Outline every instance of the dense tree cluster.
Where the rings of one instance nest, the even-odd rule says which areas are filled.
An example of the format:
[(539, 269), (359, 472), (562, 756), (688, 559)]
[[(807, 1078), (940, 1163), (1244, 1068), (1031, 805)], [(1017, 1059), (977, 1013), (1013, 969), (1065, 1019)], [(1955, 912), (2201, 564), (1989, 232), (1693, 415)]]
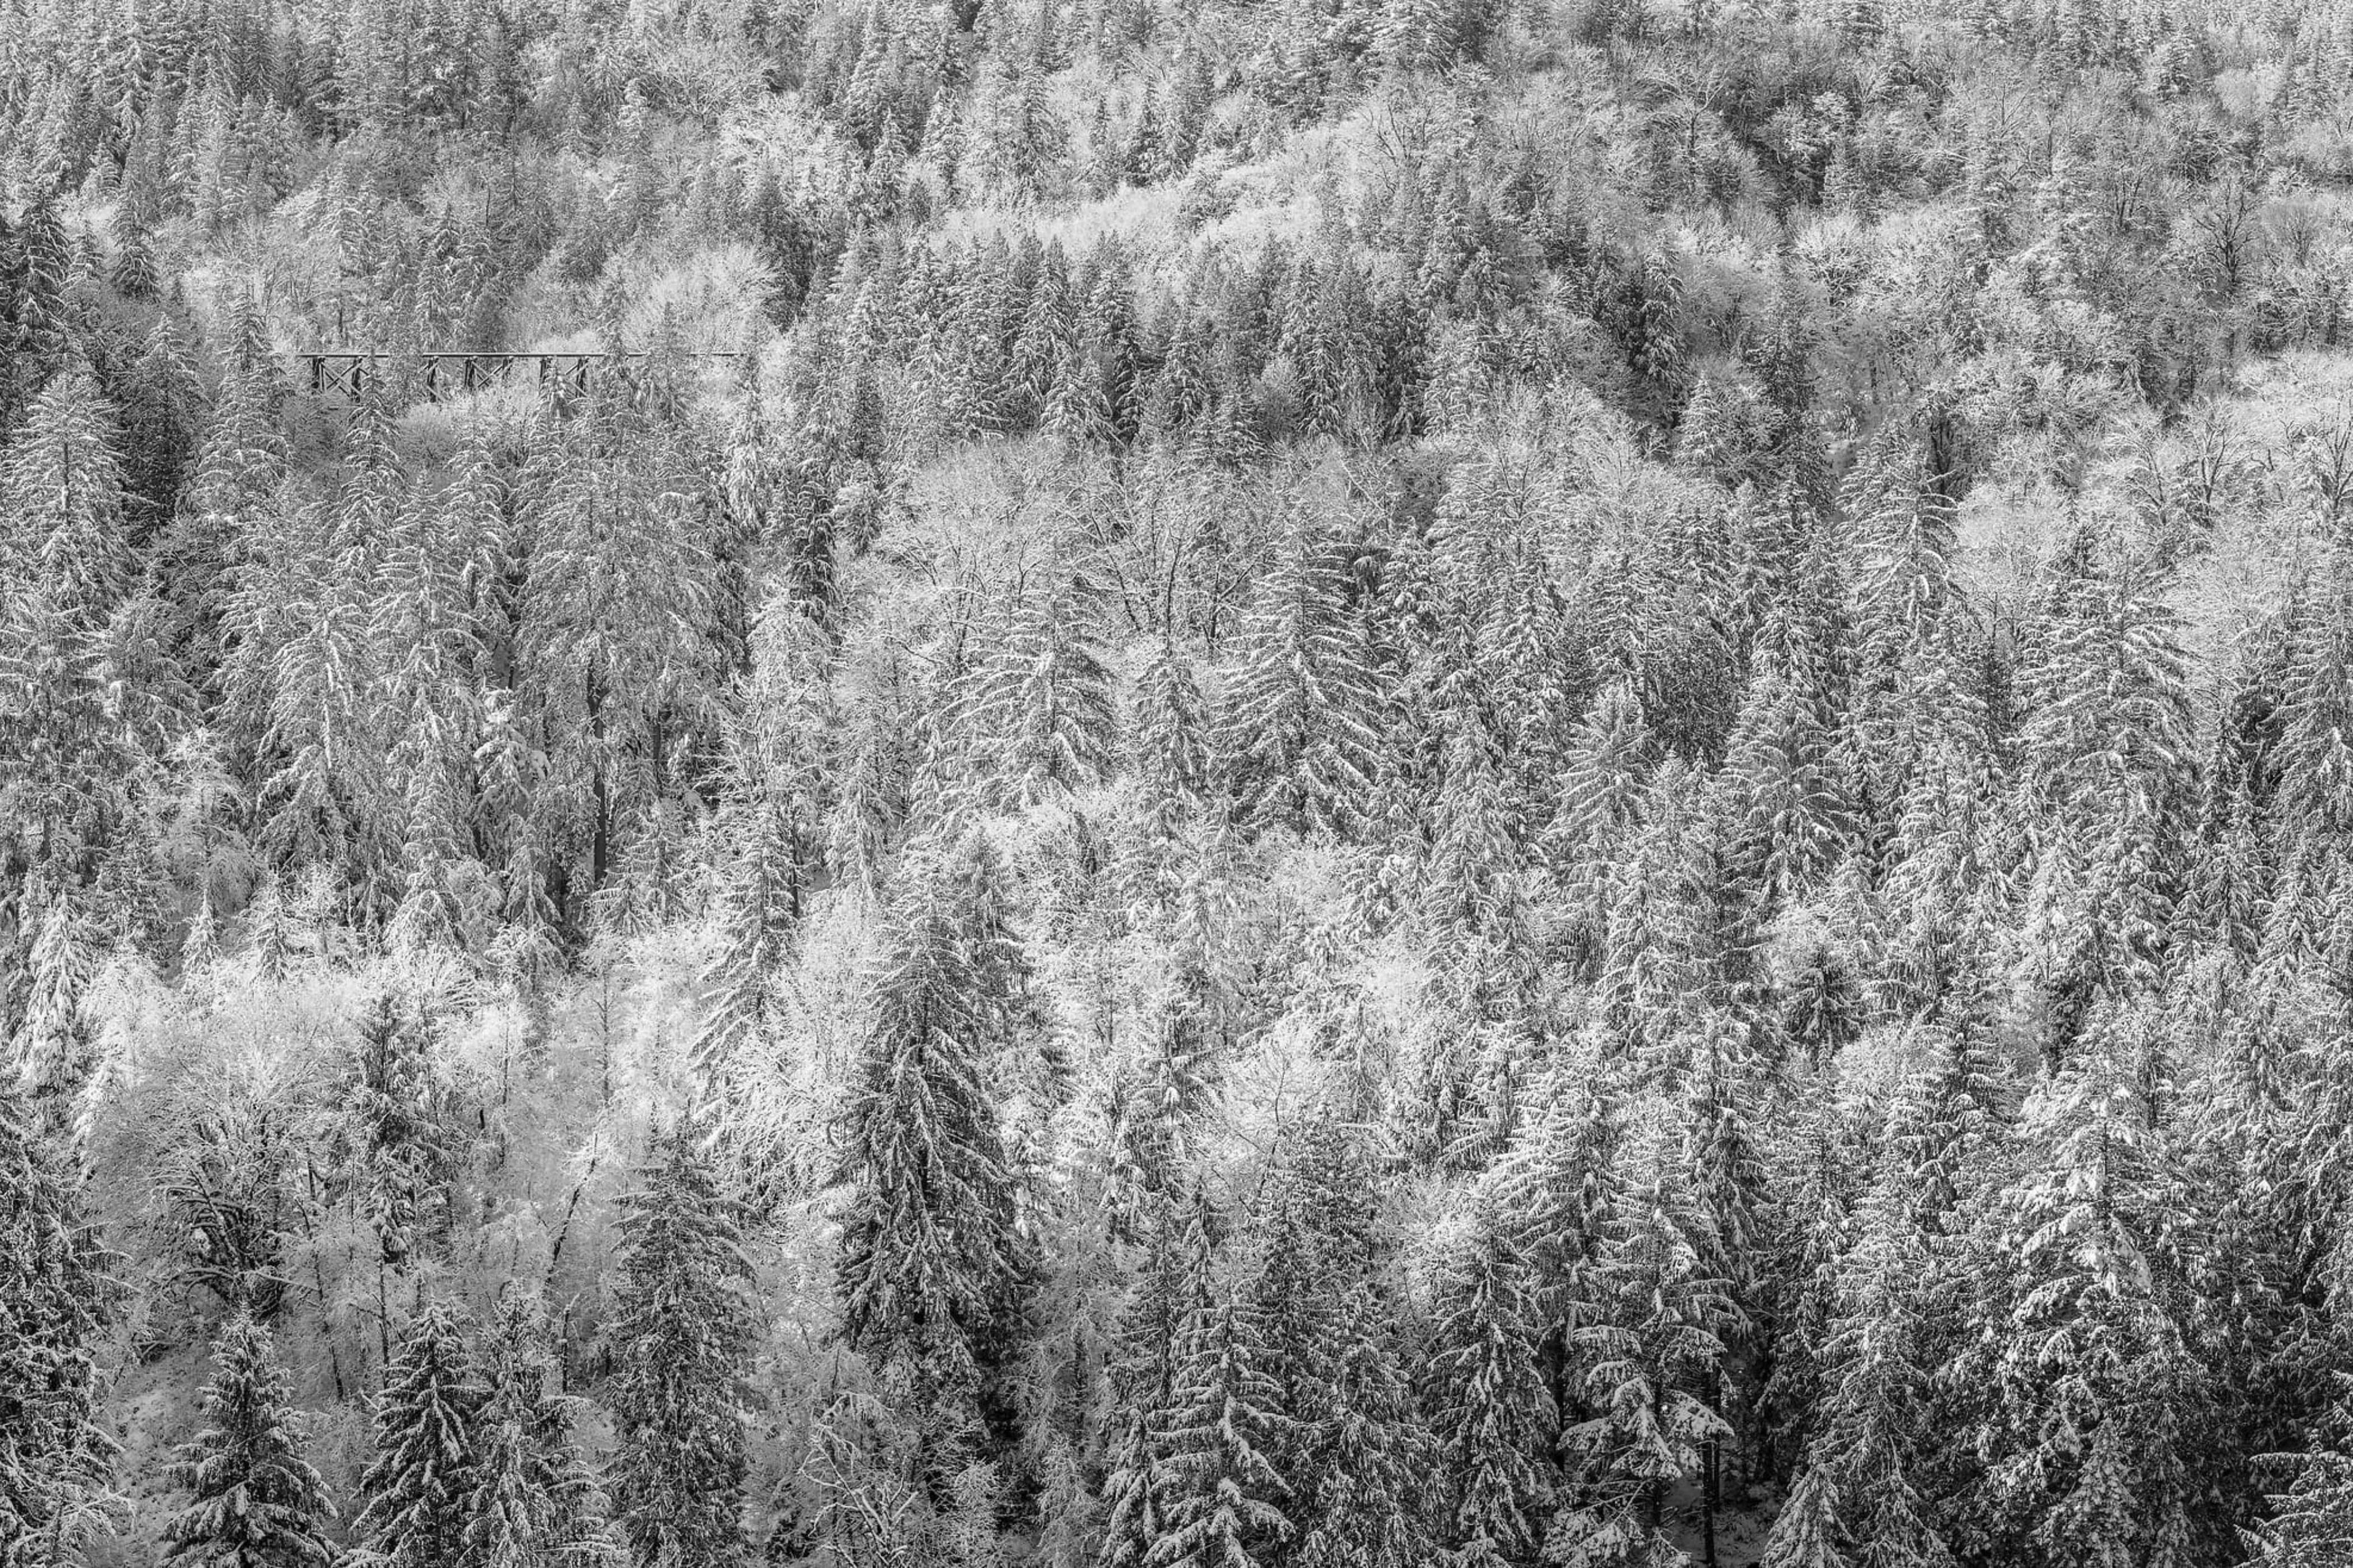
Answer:
[[(2337, 361), (2353, 288), (2353, 16), (2324, 1), (952, 0), (0, 0), (0, 1564), (1146, 1568), (2218, 1567), (2340, 1564), (2353, 1548), (2353, 414)], [(581, 383), (428, 388), (418, 353), (542, 349), (612, 355)], [(340, 390), (299, 374), (310, 350), (382, 354)]]

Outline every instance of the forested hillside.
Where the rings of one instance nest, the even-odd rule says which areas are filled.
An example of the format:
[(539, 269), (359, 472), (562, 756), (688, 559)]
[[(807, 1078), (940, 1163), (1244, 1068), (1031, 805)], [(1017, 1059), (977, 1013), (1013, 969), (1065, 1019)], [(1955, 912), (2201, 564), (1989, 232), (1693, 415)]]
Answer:
[[(2353, 1560), (2353, 8), (2307, 0), (0, 0), (0, 1568), (2342, 1568)], [(426, 384), (423, 352), (607, 353), (585, 385)], [(353, 395), (298, 354), (375, 353)]]

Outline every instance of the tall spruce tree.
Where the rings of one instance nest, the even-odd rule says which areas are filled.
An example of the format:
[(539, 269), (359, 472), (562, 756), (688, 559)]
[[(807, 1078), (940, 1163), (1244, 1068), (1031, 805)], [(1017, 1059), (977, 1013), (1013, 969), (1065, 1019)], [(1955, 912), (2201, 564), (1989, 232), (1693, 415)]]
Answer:
[(453, 1310), (445, 1300), (430, 1301), (404, 1334), (375, 1403), (374, 1420), (375, 1458), (360, 1478), (362, 1507), (353, 1527), (372, 1562), (396, 1568), (436, 1568), (463, 1561), (480, 1453), (479, 1422), (484, 1397), (474, 1356)]
[(1228, 676), (1217, 728), (1218, 752), (1242, 814), (1258, 822), (1345, 837), (1355, 831), (1369, 809), (1382, 744), (1385, 700), (1366, 626), (1352, 602), (1355, 584), (1345, 549), (1318, 534), (1305, 532), (1286, 542), (1242, 632), (1240, 656)]
[(1009, 997), (1008, 964), (1019, 956), (993, 910), (987, 866), (968, 857), (916, 892), (873, 979), (873, 1013), (842, 1123), (842, 1173), (851, 1190), (838, 1268), (844, 1341), (873, 1362), (933, 1436), (931, 1464), (947, 1465), (978, 1437), (987, 1379), (1002, 1356), (1007, 1320), (1020, 1264), (1014, 1226), (1014, 1191), (990, 1084)]
[(117, 1445), (101, 1420), (100, 1348), (123, 1297), (111, 1255), (82, 1215), (79, 1182), (61, 1145), (43, 1131), (11, 1087), (0, 1083), (0, 1568), (45, 1568), (67, 1559), (109, 1523), (120, 1501), (111, 1486)]
[(1442, 1520), (1438, 1534), (1466, 1568), (1500, 1568), (1529, 1560), (1540, 1541), (1556, 1479), (1546, 1454), (1554, 1436), (1555, 1413), (1537, 1361), (1539, 1326), (1530, 1295), (1526, 1262), (1490, 1197), (1474, 1207), (1469, 1223), (1440, 1262), (1423, 1397), (1441, 1459)]
[(729, 1568), (744, 1557), (744, 1493), (748, 1467), (744, 1388), (756, 1327), (737, 1208), (723, 1191), (694, 1125), (681, 1123), (658, 1138), (633, 1191), (622, 1197), (622, 1277), (610, 1342), (617, 1369), (606, 1402), (616, 1422), (617, 1443), (607, 1475), (616, 1521), (638, 1568), (692, 1563)]
[(1143, 1568), (1167, 1529), (1167, 1515), (1178, 1485), (1171, 1430), (1176, 1409), (1179, 1332), (1187, 1309), (1187, 1286), (1195, 1276), (1187, 1266), (1186, 1234), (1174, 1205), (1164, 1199), (1155, 1204), (1144, 1257), (1118, 1320), (1107, 1379), (1112, 1405), (1103, 1493), (1107, 1513), (1096, 1559), (1103, 1568)]
[(1729, 1430), (1710, 1398), (1725, 1350), (1722, 1335), (1738, 1321), (1725, 1281), (1707, 1269), (1721, 1247), (1682, 1166), (1683, 1157), (1662, 1114), (1656, 1112), (1627, 1142), (1604, 1246), (1597, 1262), (1598, 1319), (1575, 1335), (1588, 1416), (1567, 1433), (1565, 1446), (1577, 1465), (1576, 1500), (1556, 1522), (1546, 1549), (1577, 1568), (1609, 1568), (1656, 1562), (1665, 1550), (1663, 1509), (1670, 1488), (1701, 1473), (1707, 1446)]
[(617, 1560), (619, 1549), (606, 1523), (606, 1499), (573, 1434), (577, 1402), (554, 1392), (545, 1310), (533, 1293), (512, 1282), (502, 1292), (482, 1357), (488, 1394), (479, 1417), (480, 1450), (474, 1489), (469, 1500), (468, 1545), (478, 1568), (574, 1568)]
[(1170, 1482), (1162, 1532), (1145, 1555), (1149, 1568), (1262, 1568), (1296, 1532), (1283, 1509), (1292, 1490), (1270, 1458), (1286, 1436), (1280, 1380), (1275, 1376), (1264, 1312), (1240, 1291), (1220, 1288), (1216, 1251), (1208, 1239), (1207, 1195), (1198, 1193), (1185, 1257), (1187, 1312), (1178, 1329), (1166, 1434)]
[(166, 1525), (167, 1562), (175, 1568), (295, 1568), (332, 1560), (334, 1553), (324, 1530), (336, 1515), (321, 1476), (306, 1457), (297, 1414), (290, 1409), (288, 1378), (272, 1353), (269, 1331), (242, 1311), (226, 1324), (213, 1343), (214, 1373), (203, 1400), (209, 1425), (182, 1447), (172, 1468), (171, 1480), (190, 1498)]

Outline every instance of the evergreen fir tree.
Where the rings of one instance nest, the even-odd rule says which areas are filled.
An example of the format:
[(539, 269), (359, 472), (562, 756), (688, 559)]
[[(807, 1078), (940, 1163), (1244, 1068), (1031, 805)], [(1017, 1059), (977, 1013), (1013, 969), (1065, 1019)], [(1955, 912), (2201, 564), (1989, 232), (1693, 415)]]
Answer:
[(1018, 1266), (1013, 1226), (1013, 1187), (989, 1086), (991, 1047), (1001, 1042), (990, 1000), (1006, 993), (989, 975), (997, 953), (985, 907), (953, 896), (953, 880), (924, 891), (902, 921), (874, 983), (874, 1014), (843, 1124), (843, 1175), (852, 1187), (839, 1263), (844, 1341), (902, 1380), (904, 1395), (951, 1449), (969, 1440)]
[(170, 1478), (190, 1499), (167, 1524), (168, 1563), (187, 1568), (293, 1568), (333, 1560), (333, 1550), (323, 1531), (335, 1514), (320, 1475), (305, 1456), (297, 1417), (289, 1406), (288, 1378), (272, 1355), (269, 1332), (248, 1314), (239, 1313), (226, 1324), (213, 1343), (215, 1371), (203, 1402), (210, 1425), (179, 1450)]
[(820, 758), (834, 717), (823, 686), (825, 652), (822, 631), (796, 605), (779, 601), (766, 608), (755, 628), (755, 673), (747, 691), (747, 717), (730, 728), (726, 780), (731, 798), (725, 816), (716, 909), (722, 942), (702, 976), (712, 992), (710, 1009), (693, 1049), (707, 1071), (724, 1076), (732, 1056), (772, 1028), (779, 1010), (776, 989), (820, 864), (826, 787)]
[(1626, 1168), (1599, 1265), (1599, 1316), (1577, 1334), (1588, 1416), (1564, 1436), (1579, 1471), (1577, 1503), (1556, 1521), (1546, 1551), (1580, 1568), (1649, 1563), (1659, 1555), (1665, 1493), (1673, 1483), (1700, 1472), (1706, 1447), (1729, 1430), (1706, 1396), (1725, 1352), (1720, 1332), (1733, 1326), (1736, 1315), (1723, 1281), (1705, 1272), (1716, 1247), (1680, 1169), (1679, 1153), (1662, 1126), (1642, 1127), (1626, 1147)]
[(1164, 636), (1139, 679), (1130, 748), (1134, 756), (1134, 768), (1146, 793), (1147, 819), (1156, 837), (1170, 837), (1188, 807), (1199, 802), (1208, 785), (1210, 764), (1205, 711), (1199, 687), (1189, 664), (1170, 637)]
[(1556, 1417), (1536, 1362), (1538, 1327), (1528, 1290), (1525, 1261), (1495, 1210), (1482, 1204), (1442, 1263), (1423, 1395), (1442, 1463), (1444, 1510), (1439, 1534), (1461, 1563), (1479, 1568), (1496, 1568), (1527, 1560), (1540, 1539), (1555, 1481), (1546, 1458)]
[(1945, 1365), (1943, 1395), (1967, 1422), (1967, 1450), (1983, 1458), (1989, 1482), (1976, 1538), (2062, 1568), (2097, 1563), (2121, 1551), (2191, 1556), (2219, 1545), (2191, 1479), (2216, 1394), (2173, 1311), (2172, 1248), (2183, 1196), (2167, 1149), (2167, 1129), (2150, 1117), (2144, 1086), (2162, 1077), (2162, 1066), (2132, 1059), (2147, 1045), (2146, 1011), (2102, 1007), (2071, 1064), (2030, 1100), (2020, 1137), (2032, 1156), (1965, 1239), (1958, 1267), (2007, 1280), (2002, 1289), (1968, 1308), (1966, 1352)]
[(2273, 1517), (2250, 1531), (2248, 1543), (2253, 1552), (2247, 1568), (2324, 1568), (2341, 1561), (2353, 1546), (2353, 1456), (2342, 1447), (2344, 1435), (2353, 1432), (2353, 1406), (2347, 1404), (2341, 1387), (2345, 1375), (2339, 1373), (2340, 1394), (2330, 1417), (2332, 1445), (2305, 1455), (2277, 1457), (2278, 1461), (2292, 1468), (2294, 1479), (2287, 1491), (2272, 1497)]
[(756, 1328), (738, 1215), (721, 1189), (694, 1127), (682, 1124), (659, 1136), (633, 1191), (624, 1196), (622, 1277), (610, 1339), (617, 1370), (606, 1402), (616, 1421), (617, 1444), (607, 1473), (615, 1521), (638, 1568), (690, 1563), (730, 1568), (744, 1560), (744, 1491), (748, 1467), (743, 1386)]
[(1081, 571), (1065, 584), (1033, 596), (1017, 611), (1002, 645), (981, 675), (965, 719), (979, 731), (979, 749), (969, 763), (981, 799), (1017, 807), (1064, 798), (1107, 775), (1113, 757), (1114, 705), (1100, 634), (1093, 626), (1100, 590)]
[(1118, 1321), (1108, 1383), (1113, 1404), (1103, 1493), (1107, 1513), (1097, 1558), (1102, 1568), (1143, 1568), (1168, 1529), (1168, 1512), (1181, 1483), (1171, 1432), (1176, 1408), (1179, 1333), (1188, 1310), (1187, 1286), (1200, 1277), (1187, 1268), (1188, 1238), (1206, 1252), (1206, 1236), (1187, 1238), (1179, 1228), (1173, 1207), (1164, 1200), (1158, 1205), (1146, 1251)]
[(484, 1353), (487, 1396), (478, 1420), (480, 1456), (469, 1504), (468, 1547), (480, 1568), (571, 1568), (611, 1562), (620, 1554), (606, 1526), (604, 1496), (573, 1435), (575, 1402), (551, 1391), (544, 1310), (532, 1293), (512, 1283), (503, 1289)]
[(2130, 997), (2155, 985), (2167, 955), (2173, 907), (2185, 869), (2169, 851), (2184, 837), (2192, 760), (2188, 692), (2175, 616), (2157, 595), (2162, 584), (2131, 578), (2128, 566), (2086, 571), (2055, 583), (2035, 655), (2022, 679), (2034, 708), (2021, 736), (2027, 858), (2019, 880), (2027, 888), (2022, 971), (2051, 997), (2051, 1050), (2063, 1052), (2092, 996)]
[(75, 1124), (74, 1102), (92, 1076), (93, 1029), (82, 1003), (98, 967), (99, 953), (92, 951), (88, 926), (66, 898), (55, 898), (43, 913), (27, 960), (23, 1006), (13, 1044), (10, 1077), (15, 1090), (39, 1110), (49, 1128), (61, 1132)]
[(360, 1479), (362, 1507), (353, 1522), (353, 1532), (365, 1545), (371, 1561), (399, 1568), (422, 1568), (463, 1561), (480, 1456), (480, 1417), (484, 1397), (473, 1355), (450, 1306), (436, 1300), (408, 1326), (386, 1373), (374, 1413), (375, 1458)]
[(1408, 1568), (1429, 1560), (1434, 1549), (1424, 1479), (1431, 1450), (1405, 1370), (1380, 1327), (1395, 1310), (1371, 1285), (1359, 1283), (1342, 1304), (1336, 1321), (1336, 1343), (1328, 1353), (1329, 1383), (1313, 1440), (1316, 1473), (1311, 1500), (1293, 1510), (1301, 1523), (1291, 1561), (1305, 1568)]
[(1188, 1253), (1187, 1312), (1178, 1331), (1167, 1435), (1172, 1484), (1162, 1532), (1146, 1554), (1148, 1568), (1260, 1568), (1295, 1533), (1283, 1508), (1292, 1490), (1269, 1457), (1283, 1436), (1280, 1385), (1271, 1368), (1264, 1316), (1237, 1292), (1221, 1292), (1210, 1275), (1215, 1255), (1198, 1243)]
[(1266, 825), (1284, 824), (1341, 836), (1352, 833), (1369, 807), (1380, 751), (1384, 704), (1364, 626), (1346, 603), (1347, 581), (1328, 542), (1303, 535), (1291, 542), (1261, 593), (1241, 638), (1243, 654), (1228, 679), (1219, 725), (1218, 752), (1244, 816)]
[(101, 1418), (100, 1350), (125, 1293), (112, 1271), (115, 1261), (82, 1215), (79, 1183), (55, 1141), (42, 1132), (12, 1087), (0, 1083), (0, 1563), (9, 1568), (47, 1568), (107, 1528), (121, 1501), (111, 1487), (118, 1446)]

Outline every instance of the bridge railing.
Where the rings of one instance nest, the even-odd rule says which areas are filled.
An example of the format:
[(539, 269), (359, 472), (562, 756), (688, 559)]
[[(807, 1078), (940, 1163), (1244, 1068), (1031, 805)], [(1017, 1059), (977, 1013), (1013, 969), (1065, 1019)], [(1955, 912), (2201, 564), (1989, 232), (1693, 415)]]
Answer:
[(585, 395), (602, 377), (616, 376), (635, 384), (648, 363), (658, 357), (688, 360), (735, 360), (744, 357), (744, 351), (695, 351), (659, 355), (640, 351), (605, 353), (548, 352), (519, 353), (441, 351), (409, 353), (381, 351), (321, 351), (291, 353), (298, 384), (316, 396), (356, 399), (392, 366), (417, 366), (425, 396), (435, 403), (512, 382), (522, 374), (545, 394), (562, 400)]

